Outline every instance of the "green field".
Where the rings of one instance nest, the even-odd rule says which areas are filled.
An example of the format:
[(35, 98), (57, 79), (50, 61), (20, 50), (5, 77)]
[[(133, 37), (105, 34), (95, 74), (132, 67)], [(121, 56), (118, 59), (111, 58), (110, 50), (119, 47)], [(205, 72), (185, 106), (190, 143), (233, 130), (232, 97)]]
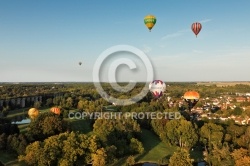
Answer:
[[(136, 163), (145, 163), (145, 162), (149, 163), (166, 164), (167, 159), (176, 151), (177, 147), (172, 147), (167, 145), (160, 140), (157, 135), (156, 136), (153, 132), (146, 129), (142, 129), (142, 141), (145, 151), (143, 154), (134, 156), (136, 161)], [(114, 166), (126, 166), (126, 159), (128, 158), (123, 158), (112, 165)]]
[(85, 119), (67, 119), (68, 123), (69, 121), (71, 125), (73, 131), (78, 131), (83, 134), (87, 134), (88, 135), (92, 133), (92, 126), (90, 125), (90, 121)]
[(243, 82), (237, 81), (233, 82), (197, 82), (197, 85), (202, 85), (209, 86), (216, 85), (217, 87), (230, 86), (234, 86), (238, 84), (249, 85), (250, 85), (250, 82), (246, 81), (241, 81)]
[(142, 142), (145, 149), (145, 153), (137, 157), (137, 161), (140, 162), (149, 162), (162, 164), (163, 160), (170, 157), (176, 150), (176, 147), (171, 146), (167, 145), (160, 140), (157, 135), (156, 135), (151, 131), (144, 129), (142, 129)]
[(7, 152), (1, 151), (0, 152), (0, 161), (4, 164), (6, 165), (4, 166), (25, 166), (27, 165), (23, 162), (19, 162), (17, 159), (17, 156), (11, 154)]

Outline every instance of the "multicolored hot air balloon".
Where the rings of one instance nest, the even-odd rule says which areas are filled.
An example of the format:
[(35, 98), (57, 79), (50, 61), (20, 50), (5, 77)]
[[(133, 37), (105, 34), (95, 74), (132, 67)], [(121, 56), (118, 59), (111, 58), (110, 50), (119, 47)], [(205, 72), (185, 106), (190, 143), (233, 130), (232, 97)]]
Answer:
[(184, 99), (187, 103), (189, 107), (189, 111), (191, 112), (191, 109), (195, 106), (198, 101), (199, 101), (200, 97), (199, 93), (195, 91), (187, 91), (184, 95), (183, 97)]
[(201, 30), (202, 29), (202, 25), (200, 23), (196, 22), (192, 24), (191, 28), (192, 30), (196, 36), (197, 38), (197, 36)]
[(152, 15), (147, 15), (146, 17), (145, 15), (144, 22), (146, 26), (149, 30), (150, 32), (151, 30), (154, 26), (156, 23), (156, 17)]
[(35, 108), (31, 108), (30, 110), (29, 108), (28, 114), (30, 118), (31, 119), (35, 119), (39, 114), (39, 110)]
[(49, 110), (52, 112), (57, 115), (60, 115), (61, 111), (60, 113), (60, 108), (56, 107), (53, 107)]
[(155, 98), (158, 98), (162, 96), (164, 91), (166, 90), (166, 85), (163, 81), (159, 80), (156, 80), (152, 81), (149, 85), (149, 89)]

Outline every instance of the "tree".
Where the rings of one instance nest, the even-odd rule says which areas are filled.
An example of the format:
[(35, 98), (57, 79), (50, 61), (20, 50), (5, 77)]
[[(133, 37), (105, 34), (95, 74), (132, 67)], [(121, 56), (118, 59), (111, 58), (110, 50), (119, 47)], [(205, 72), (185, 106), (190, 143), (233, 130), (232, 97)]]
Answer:
[(37, 141), (27, 146), (25, 151), (25, 155), (22, 155), (18, 156), (19, 161), (24, 161), (29, 165), (37, 165), (42, 162), (40, 162), (40, 156), (41, 158), (40, 154), (42, 153), (41, 142)]
[(40, 101), (36, 101), (34, 104), (34, 108), (38, 108), (37, 109), (41, 107), (41, 102)]
[(129, 156), (126, 161), (127, 165), (130, 166), (134, 165), (135, 164), (135, 160), (134, 156)]
[(48, 98), (46, 101), (46, 106), (51, 107), (53, 104), (53, 99), (52, 98)]
[(152, 119), (151, 121), (151, 125), (155, 133), (161, 137), (160, 134), (165, 132), (166, 130), (166, 123), (170, 120), (163, 118), (161, 119)]
[[(131, 140), (131, 138), (136, 138), (141, 130), (139, 125), (135, 120), (128, 118), (107, 119), (103, 119), (99, 118), (95, 122), (93, 126), (93, 131), (105, 146), (110, 146), (114, 145), (117, 149), (116, 150), (116, 157), (120, 157), (130, 153), (131, 152), (129, 144), (130, 144)], [(139, 151), (141, 151), (141, 147), (139, 147)], [(134, 150), (135, 149), (131, 150), (134, 151)], [(133, 146), (134, 148), (134, 143)]]
[(67, 127), (67, 122), (65, 121), (60, 117), (59, 116), (49, 112), (47, 113), (39, 114), (37, 118), (29, 124), (29, 129), (27, 133), (30, 139), (41, 140), (42, 140), (50, 136), (58, 134), (64, 131), (66, 131)]
[(209, 145), (211, 151), (211, 146), (212, 144), (217, 145), (221, 145), (223, 136), (223, 128), (219, 125), (218, 125), (211, 123), (208, 123), (204, 124), (201, 128), (200, 132), (200, 136), (202, 141), (205, 145)]
[(234, 108), (233, 114), (236, 115), (241, 115), (242, 113), (242, 109), (239, 107), (235, 107), (237, 108)]
[(192, 123), (184, 119), (179, 119), (177, 120), (173, 120), (169, 121), (166, 125), (165, 131), (162, 134), (161, 132), (161, 137), (163, 140), (164, 141), (169, 140), (172, 145), (178, 145), (179, 147), (183, 147), (190, 148), (195, 145), (198, 140), (198, 136), (195, 130), (196, 126), (196, 124), (194, 127)]
[(193, 159), (190, 158), (190, 155), (187, 150), (182, 149), (176, 152), (174, 152), (174, 154), (170, 157), (169, 162), (169, 166), (177, 166), (175, 165), (182, 166), (193, 166)]
[(65, 103), (66, 108), (72, 108), (73, 104), (73, 99), (70, 97), (69, 96), (66, 100), (66, 105)]
[(19, 161), (25, 161), (29, 165), (63, 165), (67, 166), (76, 165), (76, 163), (80, 163), (84, 165), (90, 164), (92, 160), (92, 154), (96, 152), (98, 159), (96, 162), (103, 163), (103, 161), (101, 157), (105, 156), (101, 148), (98, 152), (98, 146), (92, 146), (96, 144), (95, 137), (90, 136), (90, 137), (86, 136), (86, 135), (73, 132), (70, 133), (62, 133), (58, 135), (51, 136), (43, 141), (37, 141), (32, 143), (26, 147), (25, 154), (19, 156)]
[(4, 133), (3, 132), (0, 136), (0, 150), (5, 150), (7, 145), (7, 135)]
[(104, 148), (101, 148), (97, 150), (96, 153), (92, 154), (92, 161), (93, 159), (92, 165), (95, 166), (105, 166), (106, 160), (106, 158), (107, 156), (105, 151)]
[(26, 135), (21, 134), (17, 135), (19, 134), (13, 134), (15, 135), (10, 135), (7, 137), (6, 144), (6, 149), (10, 152), (17, 154), (19, 154), (19, 155), (24, 153), (25, 149), (28, 144), (28, 141), (26, 137), (24, 136)]
[(112, 163), (116, 161), (117, 160), (116, 155), (117, 147), (113, 145), (109, 146), (108, 145), (105, 149), (107, 155), (108, 155), (107, 159), (107, 163)]
[(250, 164), (250, 157), (248, 156), (244, 156), (244, 157), (240, 159), (235, 162), (235, 166), (249, 166)]
[(206, 153), (204, 157), (205, 159), (209, 164), (209, 165), (224, 166), (229, 166), (233, 165), (233, 161), (230, 155), (230, 153), (229, 146), (226, 144), (221, 147), (220, 147), (216, 145), (214, 145), (212, 151), (211, 149), (211, 153)]
[(249, 166), (250, 164), (250, 156), (248, 154), (248, 150), (246, 149), (241, 148), (239, 149), (235, 149), (231, 154), (231, 155), (233, 158), (236, 166)]
[(226, 129), (226, 133), (230, 135), (231, 135), (232, 142), (236, 145), (237, 143), (237, 138), (238, 138), (243, 135), (244, 135), (245, 129), (245, 127), (232, 124), (233, 125), (229, 125)]
[(130, 148), (131, 154), (142, 154), (144, 152), (144, 148), (142, 143), (135, 138), (131, 138), (130, 142), (130, 146), (129, 144)]

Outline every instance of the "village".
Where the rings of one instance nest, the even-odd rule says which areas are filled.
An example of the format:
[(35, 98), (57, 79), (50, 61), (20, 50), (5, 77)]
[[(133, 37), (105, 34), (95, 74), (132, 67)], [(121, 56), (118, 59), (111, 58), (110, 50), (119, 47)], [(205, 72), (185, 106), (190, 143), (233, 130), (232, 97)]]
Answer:
[[(225, 122), (230, 120), (234, 120), (235, 124), (242, 125), (249, 125), (250, 123), (250, 93), (235, 93), (235, 95), (222, 95), (218, 97), (212, 98), (207, 97), (205, 98), (200, 98), (199, 102), (197, 104), (193, 109), (192, 107), (190, 118), (196, 120), (212, 119), (217, 120), (221, 122)], [(182, 100), (177, 101), (180, 110), (185, 104), (186, 103)], [(172, 107), (176, 105), (171, 101), (171, 97), (168, 97), (169, 102), (169, 106)]]

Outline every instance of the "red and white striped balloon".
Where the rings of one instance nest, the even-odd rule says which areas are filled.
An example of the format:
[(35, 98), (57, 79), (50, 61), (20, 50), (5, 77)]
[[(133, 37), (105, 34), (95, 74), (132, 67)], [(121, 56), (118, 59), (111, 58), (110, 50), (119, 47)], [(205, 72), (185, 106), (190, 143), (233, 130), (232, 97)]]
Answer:
[(194, 33), (196, 36), (197, 38), (197, 36), (201, 30), (202, 29), (202, 25), (198, 22), (196, 22), (192, 24), (191, 28)]
[(61, 111), (60, 113), (60, 108), (56, 107), (53, 107), (49, 110), (55, 114), (60, 115)]

